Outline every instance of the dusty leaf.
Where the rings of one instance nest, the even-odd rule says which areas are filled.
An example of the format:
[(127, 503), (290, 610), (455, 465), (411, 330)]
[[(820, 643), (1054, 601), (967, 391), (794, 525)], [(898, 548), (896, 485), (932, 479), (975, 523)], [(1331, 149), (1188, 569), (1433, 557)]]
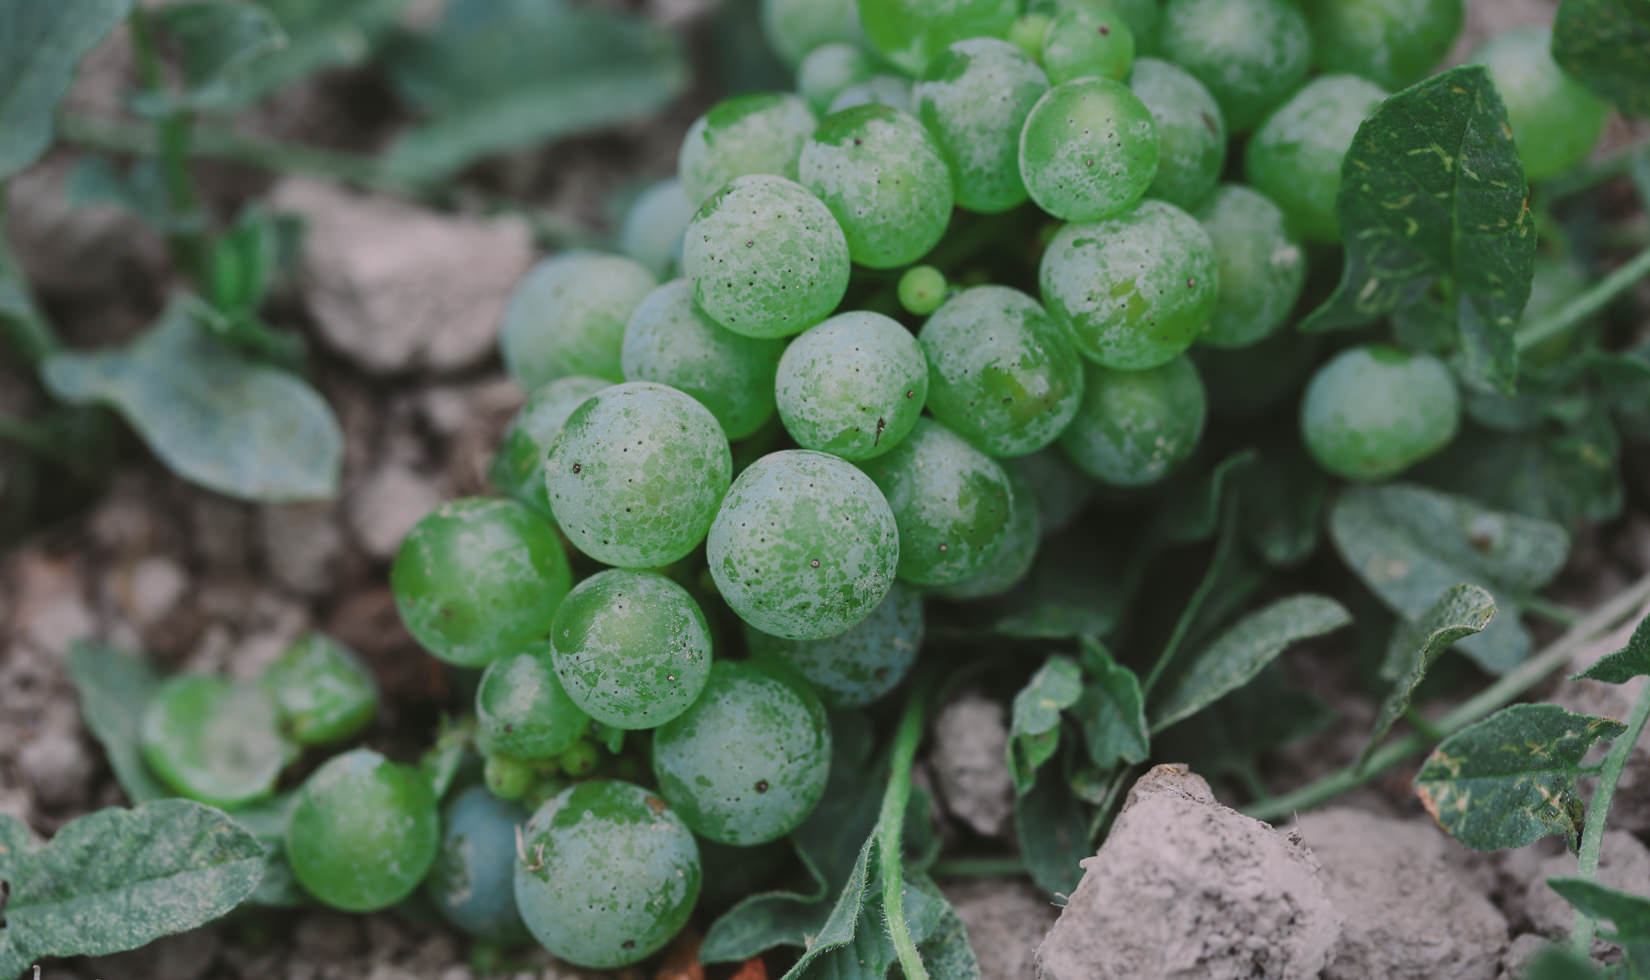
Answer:
[(289, 814), (296, 801), (296, 792), (288, 791), (226, 812), (232, 819), (255, 838), (264, 849), (264, 868), (256, 889), (247, 899), (248, 904), (285, 908), (301, 907), (313, 901), (298, 882), (285, 853), (285, 830)]
[(1642, 0), (1563, 0), (1554, 20), (1552, 50), (1555, 59), (1567, 73), (1631, 116), (1650, 116), (1650, 4)]
[(127, 14), (131, 0), (51, 0), (47, 2), (12, 1), (0, 5), (0, 135), (0, 181), (32, 164), (49, 147), (53, 132), (53, 119), (58, 104), (68, 89), (80, 60)]
[(1088, 682), (1072, 712), (1083, 729), (1087, 751), (1092, 762), (1103, 770), (1121, 763), (1137, 764), (1144, 761), (1149, 753), (1150, 740), (1142, 691), (1138, 677), (1133, 670), (1117, 663), (1105, 646), (1093, 638), (1086, 637), (1081, 640), (1082, 657)]
[(1615, 684), (1624, 684), (1638, 677), (1650, 675), (1650, 617), (1646, 617), (1636, 628), (1623, 649), (1607, 654), (1588, 668), (1573, 676), (1572, 679), (1590, 679)]
[(1650, 897), (1622, 892), (1583, 878), (1548, 878), (1548, 885), (1575, 908), (1594, 919), (1614, 923), (1615, 931), (1603, 938), (1622, 943), (1650, 943)]
[(238, 95), (249, 72), (260, 59), (284, 48), (289, 40), (276, 19), (260, 4), (217, 0), (199, 0), (158, 6), (149, 16), (154, 26), (178, 53), (181, 87), (176, 90), (151, 90), (138, 93), (132, 100), (132, 108), (143, 115), (160, 116), (176, 112), (230, 108), (241, 100)]
[(160, 678), (143, 658), (91, 643), (77, 643), (71, 647), (68, 657), (68, 673), (77, 693), (82, 719), (103, 748), (118, 781), (132, 804), (139, 804), (175, 795), (149, 771), (142, 757), (140, 745), (141, 720), (149, 699), (160, 684)]
[(1047, 778), (1039, 780), (1025, 795), (1016, 798), (1014, 821), (1017, 842), (1028, 872), (1039, 887), (1052, 895), (1069, 895), (1076, 887), (1083, 873), (1079, 862), (1094, 854), (1088, 836), (1088, 820), (1083, 806), (1065, 780)]
[(1018, 795), (1028, 792), (1036, 778), (1036, 770), (1052, 757), (1059, 746), (1061, 712), (1075, 704), (1083, 692), (1081, 671), (1077, 663), (1068, 657), (1055, 655), (1050, 657), (1014, 697), (1007, 748), (1008, 767)]

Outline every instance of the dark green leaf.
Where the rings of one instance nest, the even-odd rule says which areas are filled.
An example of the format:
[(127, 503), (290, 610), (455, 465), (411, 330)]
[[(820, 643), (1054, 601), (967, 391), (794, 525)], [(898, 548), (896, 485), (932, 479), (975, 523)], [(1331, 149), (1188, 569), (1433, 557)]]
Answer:
[(1115, 628), (1131, 597), (1133, 580), (1128, 576), (1122, 557), (1106, 546), (1095, 547), (1093, 540), (1079, 530), (1046, 540), (1029, 574), (1021, 584), (991, 606), (998, 612), (992, 630), (1000, 635), (1028, 639), (1067, 639), (1083, 636), (1106, 636)]
[(1245, 450), (1227, 457), (1205, 476), (1177, 482), (1168, 489), (1166, 499), (1157, 514), (1150, 539), (1152, 544), (1189, 544), (1207, 540), (1216, 534), (1229, 495), (1238, 491), (1240, 479), (1257, 463), (1259, 456), (1252, 450)]
[(1608, 520), (1620, 513), (1625, 499), (1619, 464), (1619, 442), (1608, 418), (1596, 412), (1580, 423), (1555, 430), (1550, 425), (1534, 432), (1511, 434), (1470, 429), (1462, 434), (1447, 453), (1418, 468), (1413, 475), (1418, 481), (1475, 499), (1491, 507), (1550, 521), (1567, 528)]
[(1650, 616), (1639, 623), (1624, 648), (1606, 655), (1589, 667), (1575, 675), (1572, 679), (1586, 678), (1614, 684), (1624, 684), (1638, 677), (1650, 675)]
[(1478, 585), (1462, 584), (1448, 590), (1416, 624), (1400, 618), (1389, 647), (1387, 662), (1394, 667), (1397, 683), (1383, 702), (1370, 737), (1358, 760), (1360, 768), (1382, 739), (1409, 708), (1413, 697), (1434, 661), (1444, 652), (1468, 636), (1481, 632), (1495, 615), (1496, 605), (1493, 597)]
[(939, 915), (927, 937), (918, 944), (918, 951), (931, 977), (961, 980), (981, 980), (980, 967), (965, 926), (960, 917), (950, 903), (930, 879), (925, 876), (911, 882), (911, 888), (924, 892), (931, 907), (938, 909)]
[(244, 100), (241, 95), (248, 74), (261, 58), (283, 49), (288, 39), (272, 15), (258, 4), (218, 0), (203, 0), (160, 6), (149, 17), (157, 30), (178, 51), (182, 86), (180, 91), (145, 91), (133, 96), (132, 106), (140, 115), (161, 116), (176, 112), (231, 108)]
[(1555, 59), (1566, 72), (1629, 115), (1650, 116), (1650, 5), (1641, 0), (1562, 0), (1554, 22), (1552, 50)]
[(1088, 838), (1088, 821), (1083, 806), (1064, 779), (1040, 779), (1029, 792), (1015, 800), (1015, 831), (1021, 854), (1028, 871), (1038, 886), (1053, 895), (1069, 895), (1076, 887), (1083, 874), (1080, 862), (1094, 853)]
[(1426, 808), (1445, 830), (1472, 849), (1487, 850), (1522, 847), (1550, 834), (1563, 835), (1573, 849), (1584, 821), (1584, 807), (1575, 790), (1583, 757), (1596, 742), (1616, 738), (1626, 729), (1619, 722), (1572, 713), (1552, 704), (1518, 704), (1509, 707), (1451, 736), (1426, 760), (1416, 778), (1416, 791)]
[(1608, 940), (1625, 943), (1639, 943), (1650, 942), (1650, 898), (1622, 892), (1585, 879), (1556, 877), (1547, 879), (1549, 886), (1574, 907), (1592, 919), (1612, 922), (1616, 928), (1614, 934), (1603, 936)]
[(148, 769), (142, 757), (140, 745), (141, 720), (148, 701), (160, 683), (160, 678), (142, 658), (90, 643), (77, 643), (71, 647), (68, 656), (68, 673), (78, 695), (81, 715), (88, 728), (102, 746), (118, 781), (132, 804), (138, 804), (174, 796)]
[(1007, 763), (1018, 795), (1028, 792), (1036, 778), (1036, 770), (1054, 755), (1059, 745), (1061, 712), (1075, 704), (1083, 692), (1081, 671), (1076, 662), (1065, 656), (1051, 656), (1015, 696), (1007, 747)]
[(67, 92), (79, 61), (127, 14), (131, 0), (12, 0), (0, 6), (0, 135), (0, 181), (30, 165), (44, 153), (53, 138), (53, 119), (58, 103)]
[(1309, 559), (1316, 550), (1330, 483), (1324, 470), (1296, 448), (1266, 454), (1246, 476), (1242, 502), (1244, 514), (1243, 525), (1248, 541), (1267, 563), (1275, 567), (1294, 567)]
[(1082, 726), (1088, 755), (1094, 764), (1104, 770), (1121, 763), (1136, 764), (1145, 761), (1149, 753), (1149, 737), (1140, 682), (1134, 671), (1117, 663), (1109, 652), (1099, 641), (1086, 637), (1081, 640), (1084, 665), (1089, 681), (1073, 713)]

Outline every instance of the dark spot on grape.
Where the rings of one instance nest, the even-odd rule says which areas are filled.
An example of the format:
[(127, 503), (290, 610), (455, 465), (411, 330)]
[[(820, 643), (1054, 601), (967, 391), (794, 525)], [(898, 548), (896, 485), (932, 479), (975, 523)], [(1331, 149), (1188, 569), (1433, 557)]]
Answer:
[(625, 940), (621, 945), (623, 949), (629, 950), (634, 948), (636, 944), (634, 940)]
[(582, 472), (582, 464), (575, 462), (572, 467), (572, 473), (578, 474)]
[(812, 559), (810, 563), (811, 567), (816, 569), (820, 567), (821, 563), (819, 559)]
[(1099, 32), (1101, 36), (1108, 36), (1111, 32), (1109, 25), (1104, 25), (1104, 24), (1099, 27)]
[(513, 724), (506, 724), (504, 727), (504, 731), (508, 734), (514, 733), (514, 728)]
[(755, 785), (755, 790), (759, 793), (765, 793), (769, 787), (768, 781), (764, 779), (765, 780), (759, 780)]

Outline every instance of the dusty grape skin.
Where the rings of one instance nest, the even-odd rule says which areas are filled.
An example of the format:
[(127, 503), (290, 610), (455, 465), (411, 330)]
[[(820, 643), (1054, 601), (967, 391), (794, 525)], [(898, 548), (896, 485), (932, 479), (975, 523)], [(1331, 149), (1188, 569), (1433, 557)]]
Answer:
[(1158, 172), (1160, 148), (1156, 125), (1147, 107), (1128, 87), (1109, 79), (1083, 78), (1052, 87), (1031, 109), (1021, 134), (1018, 153), (1020, 173), (1031, 198), (1045, 212), (1067, 221), (1093, 221), (1126, 211), (1142, 199)]
[(805, 61), (808, 54), (827, 44), (858, 43), (863, 40), (855, 0), (762, 0), (760, 12), (761, 27), (768, 44), (788, 65), (795, 66)]
[(712, 663), (712, 642), (708, 624), (698, 604), (683, 587), (666, 577), (650, 572), (608, 570), (589, 577), (574, 589), (560, 607), (550, 637), (556, 671), (572, 700), (597, 721), (622, 729), (654, 728), (683, 712), (701, 692)]
[(1155, 55), (1161, 47), (1161, 0), (1058, 0), (1055, 6), (1059, 8), (1078, 7), (1092, 11), (1114, 13), (1121, 17), (1128, 26), (1135, 39), (1137, 52), (1142, 55)]
[(284, 765), (296, 755), (296, 750), (282, 739), (275, 702), (261, 688), (215, 675), (184, 673), (168, 678), (143, 707), (138, 740), (145, 763), (172, 790), (185, 797), (213, 806), (230, 807), (270, 795)]
[(377, 711), (378, 693), (372, 674), (355, 653), (338, 641), (320, 634), (308, 634), (295, 640), (261, 673), (259, 681), (281, 716), (283, 729), (294, 740), (303, 745), (325, 744), (348, 738), (370, 725)]
[(1165, 60), (1174, 62), (1205, 84), (1223, 111), (1227, 124), (1235, 134), (1249, 131), (1302, 84), (1312, 64), (1312, 41), (1305, 15), (1289, 0), (1168, 0), (1163, 10), (1162, 35)]
[(515, 828), (527, 822), (529, 814), (522, 806), (496, 798), (481, 786), (473, 786), (455, 795), (442, 810), (442, 837), (438, 854), (423, 889), (443, 917), (468, 935), (513, 947), (531, 939), (517, 911), (514, 892)]
[(889, 452), (910, 432), (925, 406), (930, 381), (928, 365), (919, 342), (898, 322), (880, 314), (861, 311), (836, 315), (793, 341), (780, 360), (776, 381), (778, 411), (787, 431), (804, 448), (828, 452), (856, 462)]
[(656, 278), (663, 279), (680, 272), (684, 234), (696, 208), (685, 193), (680, 181), (673, 177), (653, 184), (636, 197), (627, 210), (618, 239), (619, 251), (648, 269)]
[(867, 37), (880, 53), (908, 75), (919, 76), (928, 62), (951, 43), (980, 36), (1003, 37), (1019, 15), (1020, 0), (858, 0), (861, 23)]
[(822, 45), (809, 52), (802, 60), (798, 68), (796, 82), (798, 92), (817, 114), (826, 114), (828, 108), (839, 94), (852, 86), (866, 82), (876, 74), (876, 63), (858, 47), (849, 43), (835, 42)]
[(1196, 216), (1210, 236), (1219, 264), (1220, 290), (1216, 310), (1197, 343), (1212, 347), (1227, 348), (1246, 347), (1262, 341), (1284, 324), (1299, 297), (1305, 283), (1306, 261), (1304, 250), (1288, 235), (1282, 210), (1261, 194), (1242, 185), (1222, 185)]
[(1002, 595), (1021, 582), (1030, 570), (1038, 553), (1042, 535), (1037, 503), (1032, 486), (1015, 459), (1002, 463), (1013, 491), (1010, 500), (1010, 514), (1005, 541), (992, 562), (976, 574), (962, 581), (933, 589), (932, 594), (954, 601), (978, 599)]
[(1310, 242), (1329, 244), (1340, 242), (1341, 232), (1335, 207), (1343, 160), (1360, 125), (1386, 97), (1385, 92), (1367, 80), (1351, 75), (1324, 75), (1310, 81), (1274, 113), (1253, 134), (1245, 153), (1244, 169), (1247, 182), (1282, 208), (1288, 218), (1291, 233)]
[(824, 319), (842, 302), (850, 276), (849, 248), (842, 229), (828, 208), (798, 183), (769, 175), (752, 175), (734, 179), (705, 201), (690, 224), (684, 246), (684, 269), (699, 307), (723, 327), (751, 337), (781, 337), (799, 333)]
[(500, 658), (489, 665), (478, 686), (475, 703), (480, 741), (489, 753), (502, 753), (519, 760), (536, 761), (551, 759), (570, 748), (589, 728), (590, 719), (564, 690), (547, 649)]
[(579, 966), (610, 969), (640, 961), (666, 945), (686, 923), (699, 896), (702, 874), (696, 841), (676, 811), (641, 787), (615, 780), (596, 780), (575, 784), (541, 806), (523, 830), (522, 849), (526, 858), (516, 860), (514, 890), (521, 918), (536, 940), (556, 957)]
[(972, 577), (993, 561), (1007, 540), (1012, 490), (1002, 466), (935, 420), (923, 418), (905, 441), (892, 452), (861, 465), (885, 495), (898, 527), (900, 546), (898, 578), (913, 584), (930, 587), (954, 584)]
[(1356, 482), (1378, 481), (1397, 474), (1448, 445), (1458, 431), (1461, 412), (1460, 397), (1448, 368), (1434, 356), (1373, 345), (1346, 349), (1322, 366), (1309, 383), (1301, 408), (1301, 428), (1308, 450), (1326, 470)]
[(1193, 76), (1170, 63), (1154, 59), (1142, 59), (1136, 63), (1129, 87), (1151, 111), (1160, 140), (1158, 172), (1146, 194), (1190, 211), (1209, 199), (1225, 165), (1227, 136), (1223, 113), (1206, 87)]
[(954, 203), (950, 175), (938, 148), (919, 122), (907, 113), (885, 105), (864, 105), (834, 113), (823, 120), (800, 152), (799, 182), (824, 202), (843, 230), (853, 262), (872, 268), (892, 268), (910, 263), (928, 252), (944, 235)]
[(1533, 182), (1556, 176), (1584, 162), (1600, 138), (1609, 115), (1609, 105), (1563, 71), (1551, 56), (1551, 30), (1545, 26), (1509, 30), (1490, 39), (1475, 52), (1473, 62), (1485, 65), (1507, 109), (1508, 119), (1528, 180)]
[(925, 624), (921, 592), (896, 581), (882, 602), (862, 622), (835, 636), (809, 641), (786, 640), (746, 627), (747, 644), (754, 655), (777, 657), (801, 674), (813, 687), (823, 703), (829, 708), (851, 708), (867, 705), (886, 695), (906, 677), (922, 644)]
[(560, 377), (586, 375), (617, 381), (621, 379), (620, 352), (624, 329), (633, 310), (658, 283), (651, 272), (637, 262), (621, 256), (572, 251), (538, 263), (517, 286), (506, 309), (500, 329), (500, 347), (507, 371), (528, 392)]
[(720, 661), (714, 665), (702, 696), (690, 709), (655, 732), (652, 749), (653, 771), (663, 795), (697, 834), (721, 843), (749, 846), (774, 840), (790, 832), (807, 817), (823, 793), (830, 765), (831, 733), (823, 703), (800, 676), (772, 660)]
[(1201, 438), (1207, 415), (1207, 397), (1196, 369), (1188, 358), (1182, 356), (1152, 370), (1132, 372), (1116, 371), (1097, 365), (1089, 367), (1087, 394), (1081, 411), (1061, 439), (1061, 447), (1076, 466), (1103, 484), (1118, 487), (1143, 487), (1159, 482), (1192, 453)]
[(493, 487), (528, 505), (548, 518), (552, 516), (543, 471), (550, 449), (572, 411), (587, 398), (613, 383), (607, 380), (585, 376), (570, 376), (553, 381), (531, 392), (505, 432), (489, 472), (489, 480)]
[(725, 98), (693, 122), (684, 137), (678, 156), (678, 174), (686, 197), (696, 206), (734, 177), (750, 174), (773, 174), (795, 180), (800, 150), (817, 123), (813, 113), (804, 99), (791, 93), (757, 92)]
[(1128, 78), (1136, 56), (1135, 37), (1125, 18), (1112, 11), (1072, 5), (1061, 11), (1049, 26), (1042, 44), (1042, 64), (1052, 84), (1059, 84), (1079, 77), (1096, 76), (1122, 81)]
[(1049, 313), (1065, 326), (1080, 353), (1096, 363), (1119, 370), (1143, 370), (1166, 363), (1189, 348), (1213, 315), (1218, 298), (1218, 270), (1212, 240), (1192, 216), (1165, 202), (1145, 201), (1133, 211), (1103, 222), (1067, 225), (1056, 234), (1044, 254), (1040, 269), (1041, 294)]
[(1421, 80), (1440, 63), (1456, 41), (1464, 22), (1464, 0), (1312, 0), (1304, 5), (1312, 28), (1315, 62), (1322, 71), (1358, 74), (1394, 92)]
[(709, 570), (724, 600), (743, 621), (766, 633), (790, 639), (818, 639), (840, 633), (865, 619), (887, 595), (899, 563), (900, 539), (889, 504), (875, 484), (851, 464), (831, 455), (807, 450), (784, 450), (758, 459), (741, 474), (727, 494), (706, 541)]
[(517, 501), (463, 497), (444, 504), (415, 525), (403, 541), (391, 570), (391, 585), (403, 623), (417, 640), (436, 657), (457, 666), (480, 667), (506, 654), (515, 653), (546, 635), (556, 608), (571, 586), (571, 569), (555, 530), (546, 518)]
[(622, 364), (626, 381), (649, 381), (673, 387), (695, 398), (713, 414), (731, 441), (754, 434), (775, 412), (774, 379), (785, 344), (782, 339), (746, 337), (723, 328), (694, 306), (691, 284), (680, 278), (661, 285), (640, 304), (627, 327), (622, 352)]
[(1050, 535), (1071, 525), (1095, 494), (1096, 486), (1093, 480), (1075, 467), (1057, 445), (1017, 459), (1012, 465), (1031, 487), (1037, 508), (1039, 525), (1043, 534)]
[(827, 117), (851, 108), (867, 105), (880, 105), (910, 114), (913, 108), (913, 87), (911, 81), (902, 76), (885, 74), (874, 74), (867, 78), (844, 87), (834, 95), (824, 113)]
[(989, 38), (977, 38), (954, 43), (934, 58), (915, 87), (915, 114), (926, 126), (950, 171), (958, 207), (981, 213), (998, 213), (1024, 202), (1029, 196), (1019, 170), (1018, 153), (1020, 132), (1033, 105), (1050, 86), (1041, 68), (1021, 51), (1007, 42)]
[(712, 414), (690, 396), (668, 387), (647, 382), (629, 382), (611, 387), (586, 400), (570, 416), (552, 450), (545, 470), (548, 494), (557, 523), (576, 548), (599, 561), (618, 567), (654, 568), (678, 561), (702, 541), (731, 478), (732, 461), (728, 441)]
[(980, 286), (955, 294), (923, 325), (918, 336), (929, 365), (928, 409), (937, 420), (990, 455), (1002, 457), (1023, 456), (1052, 444), (1076, 412), (1082, 396), (1083, 378), (1082, 362), (1068, 336), (1032, 297), (1003, 286)]

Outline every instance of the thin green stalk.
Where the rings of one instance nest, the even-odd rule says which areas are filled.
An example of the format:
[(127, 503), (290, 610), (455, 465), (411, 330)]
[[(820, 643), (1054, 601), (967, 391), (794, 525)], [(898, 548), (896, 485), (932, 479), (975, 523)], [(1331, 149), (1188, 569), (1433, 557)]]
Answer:
[(57, 350), (60, 344), (50, 325), (39, 315), (27, 293), (27, 285), (20, 269), (6, 242), (5, 230), (7, 201), (6, 182), (0, 180), (0, 281), (11, 278), (13, 288), (19, 291), (21, 302), (15, 304), (11, 313), (0, 311), (0, 330), (24, 361), (32, 366)]
[[(1236, 544), (1237, 521), (1229, 519), (1230, 513), (1223, 513), (1215, 550), (1205, 574), (1183, 610), (1170, 637), (1141, 685), (1142, 696), (1147, 698), (1177, 654), (1198, 612), (1211, 594), (1219, 580), (1231, 550)], [(1228, 502), (1227, 507), (1234, 506)]]
[(1090, 843), (1097, 845), (1108, 831), (1116, 808), (1123, 797), (1123, 792), (1129, 782), (1135, 767), (1124, 765), (1114, 771), (1106, 792), (1090, 823), (1089, 836)]
[(1553, 201), (1589, 190), (1606, 181), (1630, 172), (1638, 159), (1650, 153), (1650, 140), (1641, 140), (1583, 165), (1567, 174), (1555, 178), (1541, 185), (1537, 192), (1543, 199)]
[(1530, 595), (1518, 599), (1518, 605), (1526, 612), (1559, 625), (1567, 627), (1573, 626), (1585, 618), (1585, 613), (1567, 607), (1540, 596)]
[(1015, 877), (1028, 875), (1028, 871), (1022, 857), (985, 857), (981, 858), (955, 858), (936, 861), (929, 870), (931, 876), (956, 878), (971, 877)]
[[(155, 122), (154, 127), (158, 155), (170, 210), (185, 230), (174, 232), (168, 238), (179, 262), (199, 282), (205, 279), (203, 245), (198, 230), (199, 206), (190, 165), (191, 117), (185, 112), (169, 111)], [(147, 91), (158, 94), (166, 92), (166, 84), (155, 46), (152, 26), (146, 7), (140, 3), (133, 6), (127, 17), (139, 79)]]
[(903, 906), (904, 892), (902, 837), (906, 810), (911, 792), (911, 776), (916, 752), (924, 731), (926, 698), (929, 686), (920, 679), (912, 688), (895, 734), (891, 756), (889, 782), (884, 795), (875, 831), (882, 884), (882, 898), (890, 936), (906, 980), (928, 980), (929, 975), (911, 937)]
[(1551, 315), (1519, 329), (1515, 339), (1519, 350), (1526, 350), (1567, 331), (1596, 314), (1641, 279), (1650, 276), (1650, 248), (1647, 248)]
[[(1614, 741), (1604, 761), (1597, 786), (1588, 807), (1579, 853), (1577, 876), (1591, 882), (1597, 875), (1602, 839), (1611, 803), (1627, 760), (1650, 718), (1650, 683), (1640, 692), (1626, 722), (1626, 731)], [(1577, 910), (1572, 931), (1572, 950), (1584, 958), (1590, 954), (1592, 941), (1597, 929), (1597, 921)]]

